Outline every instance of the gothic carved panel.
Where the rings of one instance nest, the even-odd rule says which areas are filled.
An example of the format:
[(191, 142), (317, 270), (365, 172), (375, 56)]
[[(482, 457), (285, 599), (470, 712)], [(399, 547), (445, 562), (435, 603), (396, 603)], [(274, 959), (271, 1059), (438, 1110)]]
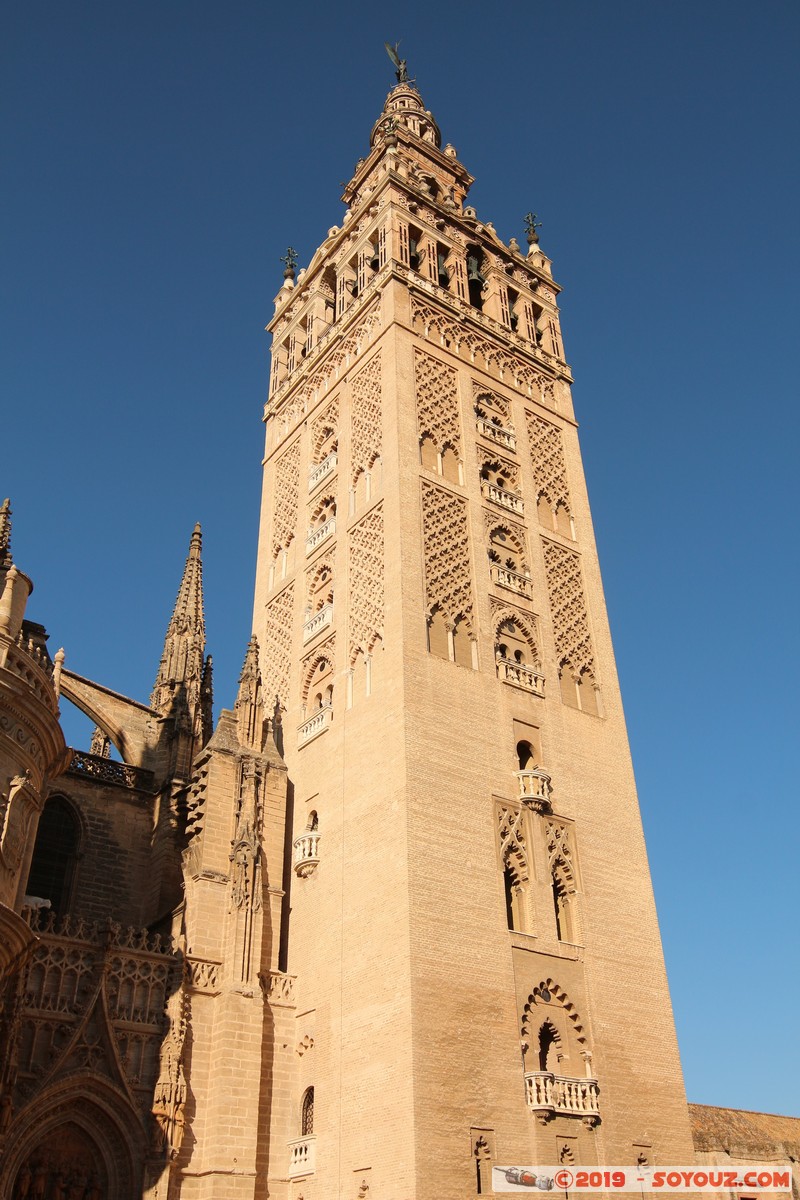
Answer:
[(567, 893), (575, 893), (577, 886), (574, 862), (571, 830), (569, 825), (554, 818), (549, 818), (545, 824), (545, 839), (550, 869), (554, 877), (558, 877), (559, 882)]
[(463, 498), (423, 480), (422, 487), (423, 540), (425, 569), (426, 611), (428, 616), (437, 606), (452, 627), (459, 618), (465, 619), (468, 632), (473, 633), (473, 596), (467, 512), (467, 501)]
[(457, 379), (455, 369), (416, 348), (414, 362), (418, 425), (420, 439), (427, 435), (433, 440), (436, 450), (441, 453), (447, 446), (452, 447), (458, 458), (462, 458)]
[(378, 637), (383, 637), (384, 615), (384, 533), (383, 506), (379, 505), (370, 511), (366, 517), (351, 529), (349, 541), (349, 629), (351, 658), (359, 649), (369, 654)]
[(537, 493), (545, 496), (552, 509), (561, 503), (571, 513), (572, 509), (568, 486), (561, 431), (555, 426), (537, 415), (527, 412), (526, 416), (530, 443), (534, 476)]
[(351, 482), (355, 483), (360, 472), (369, 471), (382, 452), (381, 358), (380, 350), (351, 380)]
[(290, 545), (296, 531), (299, 485), (300, 442), (296, 440), (277, 461), (275, 474), (273, 532), (272, 539), (274, 556)]
[(264, 639), (265, 683), (265, 695), (268, 712), (277, 699), (283, 709), (288, 706), (289, 682), (289, 674), (294, 606), (294, 584), (290, 584), (267, 606)]
[(579, 554), (543, 538), (543, 549), (547, 582), (551, 606), (556, 648), (559, 666), (568, 663), (574, 674), (578, 675), (585, 671), (594, 676), (595, 670), (594, 654), (582, 579)]
[(501, 858), (505, 866), (510, 868), (514, 873), (516, 886), (520, 886), (528, 882), (530, 876), (528, 848), (526, 842), (524, 810), (517, 806), (506, 803), (498, 803), (496, 811), (497, 827)]

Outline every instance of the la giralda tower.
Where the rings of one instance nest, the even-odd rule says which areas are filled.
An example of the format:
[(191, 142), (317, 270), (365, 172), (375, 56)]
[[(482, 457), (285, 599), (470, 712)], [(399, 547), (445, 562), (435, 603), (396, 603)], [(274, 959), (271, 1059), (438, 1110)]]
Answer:
[(347, 213), (296, 277), (291, 257), (269, 329), (273, 340), (254, 622), (269, 705), (278, 704), (292, 800), (281, 964), (295, 980), (291, 1064), (274, 1082), (268, 1175), (288, 1200), (459, 1200), (491, 1191), (491, 1165), (685, 1163), (693, 1157), (681, 1068), (579, 446), (551, 265), (529, 220), (528, 247), (504, 243), (467, 203), (471, 178), (402, 68), (370, 136), (370, 148), (343, 193)]

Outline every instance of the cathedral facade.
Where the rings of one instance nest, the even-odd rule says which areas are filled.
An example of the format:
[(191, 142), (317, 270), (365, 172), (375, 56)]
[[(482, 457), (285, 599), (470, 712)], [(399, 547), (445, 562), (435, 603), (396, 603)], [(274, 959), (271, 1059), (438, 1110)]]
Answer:
[[(343, 198), (348, 211), (300, 273), (291, 255), (276, 302), (253, 627), (234, 704), (213, 725), (211, 663), (205, 652), (200, 528), (195, 529), (150, 702), (138, 703), (74, 672), (25, 613), (31, 583), (12, 560), (10, 506), (0, 511), (0, 963), (5, 982), (0, 1049), (0, 1196), (12, 1200), (330, 1200), (457, 1200), (491, 1192), (495, 1164), (684, 1164), (715, 1151), (712, 1118), (696, 1112), (690, 1123), (582, 466), (552, 270), (530, 216), (526, 247), (504, 242), (467, 202), (472, 179), (401, 69)], [(97, 724), (89, 750), (68, 750), (57, 721), (62, 696)]]

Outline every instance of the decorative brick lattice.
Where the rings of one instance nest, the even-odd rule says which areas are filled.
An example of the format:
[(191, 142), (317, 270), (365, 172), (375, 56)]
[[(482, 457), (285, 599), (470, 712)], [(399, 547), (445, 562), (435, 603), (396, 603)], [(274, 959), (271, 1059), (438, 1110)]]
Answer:
[(338, 431), (339, 415), (339, 399), (337, 394), (325, 408), (321, 414), (314, 419), (311, 429), (312, 459), (314, 463), (318, 463), (323, 458), (323, 448), (331, 433)]
[(422, 504), (424, 535), (424, 549), (427, 615), (437, 606), (452, 627), (458, 618), (464, 618), (469, 632), (473, 632), (473, 600), (466, 500), (427, 482), (422, 480)]
[(276, 698), (284, 709), (288, 703), (292, 624), (294, 608), (294, 584), (289, 584), (267, 607), (264, 640), (265, 680), (265, 698), (267, 710), (270, 711)]
[(537, 493), (544, 496), (553, 508), (562, 503), (570, 514), (572, 511), (569, 493), (561, 432), (557, 427), (538, 416), (527, 413), (527, 425), (530, 442), (534, 476)]
[(277, 462), (275, 476), (273, 532), (272, 542), (274, 555), (287, 548), (295, 536), (299, 489), (299, 477), (300, 443), (297, 439), (286, 451)]
[(419, 350), (415, 350), (415, 379), (418, 423), (420, 440), (425, 435), (431, 436), (438, 452), (442, 452), (446, 446), (452, 447), (458, 457), (462, 458), (457, 382), (457, 374), (455, 369)]
[(370, 652), (377, 638), (383, 636), (384, 612), (384, 526), (382, 505), (378, 505), (350, 531), (349, 558), (350, 649), (351, 656), (361, 649), (365, 654)]
[(543, 548), (547, 582), (550, 599), (558, 660), (561, 667), (567, 661), (576, 675), (586, 671), (594, 677), (594, 654), (589, 626), (581, 573), (579, 555), (553, 542), (543, 540)]
[(381, 355), (379, 351), (353, 378), (351, 384), (351, 479), (354, 483), (360, 471), (369, 471), (381, 454), (382, 444), (381, 373)]
[(553, 404), (554, 394), (552, 387), (543, 376), (510, 351), (469, 329), (455, 317), (441, 311), (412, 295), (411, 300), (412, 318), (417, 328), (428, 338), (432, 340), (437, 336), (441, 345), (449, 347), (472, 364), (482, 360), (488, 371), (495, 371), (499, 380), (512, 384), (532, 398), (541, 399), (543, 403)]

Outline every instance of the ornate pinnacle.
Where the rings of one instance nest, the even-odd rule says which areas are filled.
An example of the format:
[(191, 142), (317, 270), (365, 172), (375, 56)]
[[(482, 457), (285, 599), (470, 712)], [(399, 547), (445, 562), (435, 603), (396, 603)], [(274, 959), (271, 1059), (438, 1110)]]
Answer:
[(173, 613), (166, 634), (163, 652), (151, 699), (151, 707), (165, 715), (170, 709), (178, 685), (185, 685), (193, 709), (198, 705), (204, 664), (205, 634), (203, 606), (202, 571), (202, 532), (198, 522), (192, 533), (189, 550)]
[(262, 695), (262, 685), (259, 664), (259, 648), (257, 639), (254, 634), (249, 641), (239, 681), (239, 687), (234, 710), (239, 722), (239, 739), (242, 744), (260, 751), (262, 747), (264, 715)]
[(10, 565), (12, 561), (10, 540), (11, 530), (11, 518), (12, 512), (10, 506), (10, 501), (7, 497), (0, 508), (0, 566), (6, 565)]

